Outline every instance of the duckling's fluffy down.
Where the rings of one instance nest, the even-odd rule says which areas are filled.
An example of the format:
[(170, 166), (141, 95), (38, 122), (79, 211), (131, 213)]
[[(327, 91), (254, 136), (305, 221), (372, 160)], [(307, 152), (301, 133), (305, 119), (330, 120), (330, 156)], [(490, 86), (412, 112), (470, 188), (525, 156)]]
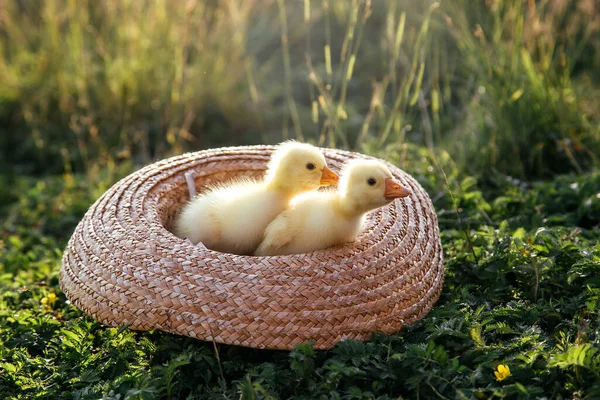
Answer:
[[(260, 256), (304, 253), (354, 241), (361, 230), (367, 212), (390, 203), (395, 198), (405, 196), (409, 193), (393, 180), (391, 171), (381, 162), (369, 160), (352, 160), (343, 168), (339, 191), (314, 192), (303, 194), (293, 200), (290, 208), (279, 215), (266, 228), (264, 238), (254, 254)], [(391, 193), (390, 187), (396, 188), (395, 194)]]
[(181, 237), (186, 237), (194, 243), (202, 242), (208, 248), (218, 251), (239, 254), (250, 254), (259, 244), (265, 227), (282, 210), (287, 206), (287, 198), (280, 196), (278, 192), (269, 190), (264, 186), (255, 181), (242, 179), (226, 184), (219, 184), (212, 188), (206, 193), (197, 197), (185, 206), (176, 222), (175, 233)]
[(218, 251), (239, 254), (251, 254), (260, 244), (266, 226), (280, 213), (287, 208), (291, 199), (297, 194), (317, 189), (321, 184), (337, 183), (338, 176), (327, 168), (326, 160), (319, 149), (307, 144), (288, 142), (281, 145), (272, 155), (265, 178), (260, 181), (241, 179), (218, 184), (207, 192), (198, 196), (186, 205), (176, 220), (175, 233), (181, 237), (186, 237), (194, 243), (202, 242), (206, 247)]

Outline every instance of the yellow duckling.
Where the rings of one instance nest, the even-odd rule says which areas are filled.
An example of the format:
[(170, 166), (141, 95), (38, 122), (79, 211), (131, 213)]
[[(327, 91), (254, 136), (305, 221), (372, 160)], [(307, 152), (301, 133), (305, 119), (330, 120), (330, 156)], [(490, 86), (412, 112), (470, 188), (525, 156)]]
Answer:
[(321, 185), (337, 184), (339, 176), (329, 169), (321, 151), (312, 145), (290, 141), (280, 144), (270, 159), (267, 172), (263, 180), (240, 179), (215, 186), (207, 192), (196, 197), (187, 204), (177, 218), (175, 224), (175, 234), (182, 238), (186, 237), (195, 244), (201, 242), (207, 247), (218, 251), (239, 254), (251, 254), (261, 242), (265, 228), (276, 216), (288, 207), (291, 199), (300, 193), (317, 189)]
[(367, 212), (391, 203), (394, 199), (409, 196), (409, 191), (394, 180), (390, 171), (383, 163), (372, 160), (352, 160), (347, 163), (342, 171), (338, 191), (315, 192), (302, 194), (293, 200), (290, 208), (278, 215), (266, 228), (263, 241), (254, 254), (260, 256), (304, 253), (330, 247), (335, 245), (353, 241), (360, 232)]

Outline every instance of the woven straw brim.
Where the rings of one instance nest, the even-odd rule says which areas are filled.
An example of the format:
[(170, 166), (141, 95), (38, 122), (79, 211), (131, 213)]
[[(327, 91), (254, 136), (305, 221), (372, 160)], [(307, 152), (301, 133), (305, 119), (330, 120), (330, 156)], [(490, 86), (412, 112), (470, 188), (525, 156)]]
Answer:
[[(209, 341), (260, 348), (289, 349), (313, 339), (315, 348), (326, 349), (347, 338), (365, 340), (375, 331), (393, 332), (422, 317), (431, 309), (442, 288), (444, 270), (437, 218), (429, 196), (411, 176), (387, 163), (396, 179), (410, 190), (410, 195), (368, 215), (365, 231), (351, 244), (300, 255), (268, 257), (239, 256), (199, 248), (171, 233), (173, 219), (189, 199), (184, 173), (193, 169), (197, 188), (201, 191), (204, 185), (242, 175), (260, 177), (274, 148), (269, 145), (208, 150), (170, 158), (145, 167), (118, 182), (93, 204), (77, 227), (66, 248), (60, 273), (61, 288), (72, 303), (102, 323), (111, 326), (127, 325), (136, 330), (161, 330)], [(323, 149), (330, 167), (337, 171), (347, 159), (369, 157), (344, 151)]]

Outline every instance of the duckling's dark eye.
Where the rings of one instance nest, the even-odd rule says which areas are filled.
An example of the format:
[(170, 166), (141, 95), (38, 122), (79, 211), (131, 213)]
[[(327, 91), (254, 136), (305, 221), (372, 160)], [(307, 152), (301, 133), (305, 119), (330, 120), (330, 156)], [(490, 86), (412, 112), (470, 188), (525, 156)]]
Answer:
[(315, 165), (312, 163), (308, 163), (307, 162), (306, 167), (309, 170), (313, 170), (315, 169)]
[(375, 179), (373, 178), (369, 178), (367, 181), (367, 182), (370, 186), (374, 186), (377, 183)]

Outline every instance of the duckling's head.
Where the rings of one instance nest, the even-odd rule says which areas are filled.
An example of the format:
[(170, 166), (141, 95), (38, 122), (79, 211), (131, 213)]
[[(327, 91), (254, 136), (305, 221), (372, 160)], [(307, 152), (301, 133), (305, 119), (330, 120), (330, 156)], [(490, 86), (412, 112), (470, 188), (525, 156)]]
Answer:
[(381, 207), (390, 203), (397, 198), (407, 197), (411, 192), (394, 180), (392, 175), (388, 168), (381, 162), (374, 160), (366, 160), (356, 159), (346, 163), (342, 171), (339, 188), (342, 208), (350, 212), (357, 213), (363, 213)]
[(276, 151), (274, 151), (269, 162), (265, 182), (271, 187), (283, 190), (291, 195), (313, 190), (317, 189), (320, 185), (330, 185), (337, 184), (339, 179), (338, 175), (327, 167), (325, 158), (319, 149), (309, 144), (292, 141), (287, 141), (279, 145)]

